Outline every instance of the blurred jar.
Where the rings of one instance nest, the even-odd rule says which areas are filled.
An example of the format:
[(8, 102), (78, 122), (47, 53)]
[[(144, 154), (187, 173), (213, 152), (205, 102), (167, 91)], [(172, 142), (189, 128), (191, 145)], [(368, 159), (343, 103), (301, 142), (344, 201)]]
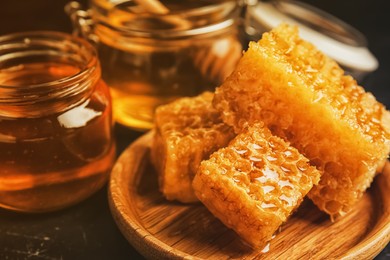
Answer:
[(377, 69), (379, 64), (376, 58), (370, 51), (367, 46), (367, 40), (365, 36), (355, 28), (336, 17), (312, 5), (301, 1), (287, 0), (271, 0), (265, 1), (247, 0), (253, 2), (247, 9), (245, 16), (245, 30), (248, 40), (253, 40), (258, 41), (263, 33), (268, 31), (277, 26), (283, 22), (299, 27), (300, 36), (304, 39), (312, 43), (321, 51), (334, 60), (344, 69), (346, 73), (351, 75), (360, 82), (367, 75)]
[(96, 51), (87, 41), (65, 34), (53, 32), (25, 32), (0, 37), (0, 206), (18, 211), (33, 212), (40, 212), (56, 210), (78, 202), (87, 197), (102, 187), (106, 180), (115, 157), (115, 147), (112, 134), (112, 110), (108, 88), (101, 79), (101, 71)]
[[(241, 55), (242, 47), (239, 39), (238, 20), (241, 9), (237, 1), (209, 1), (203, 0), (185, 1), (177, 0), (165, 1), (147, 0), (136, 1), (90, 0), (90, 10), (82, 11), (76, 2), (68, 3), (67, 10), (75, 24), (75, 30), (89, 39), (96, 42), (100, 59), (102, 64), (103, 78), (110, 86), (113, 99), (114, 114), (117, 122), (137, 130), (145, 130), (152, 127), (154, 111), (156, 107), (183, 96), (194, 96), (206, 90), (213, 90), (231, 73)], [(157, 2), (161, 7), (150, 7), (149, 4)]]

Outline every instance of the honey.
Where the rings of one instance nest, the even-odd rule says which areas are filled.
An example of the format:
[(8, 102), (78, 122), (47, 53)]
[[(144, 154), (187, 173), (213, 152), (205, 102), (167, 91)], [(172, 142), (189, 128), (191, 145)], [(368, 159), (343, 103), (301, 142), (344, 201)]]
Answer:
[[(178, 57), (181, 55), (171, 51), (159, 51), (155, 50), (145, 53), (137, 53), (138, 58), (129, 54), (125, 51), (117, 50), (118, 55), (116, 59), (111, 58), (113, 49), (107, 45), (100, 44), (100, 56), (102, 60), (103, 76), (105, 80), (110, 86), (113, 99), (113, 104), (116, 121), (122, 124), (133, 128), (142, 130), (152, 128), (154, 121), (154, 115), (155, 109), (159, 106), (170, 102), (182, 96), (193, 96), (205, 90), (212, 88), (216, 83), (203, 78), (199, 71), (194, 66), (190, 61), (190, 57)], [(142, 60), (142, 64), (135, 65), (131, 63), (138, 59)], [(169, 65), (166, 59), (177, 61)], [(194, 80), (189, 80), (192, 76)], [(142, 66), (142, 68), (136, 66)]]
[[(115, 157), (115, 147), (112, 135), (112, 115), (111, 102), (107, 86), (100, 78), (99, 64), (92, 46), (85, 42), (63, 34), (55, 33), (42, 32), (28, 35), (18, 34), (0, 38), (0, 44), (12, 47), (0, 49), (3, 55), (0, 62), (0, 206), (18, 211), (33, 212), (51, 211), (71, 205), (84, 199), (103, 186), (107, 178)], [(46, 51), (49, 45), (54, 46), (54, 50)]]
[[(77, 11), (71, 14), (74, 22), (76, 18), (76, 30), (81, 32), (85, 36), (96, 41), (103, 72), (102, 77), (111, 89), (115, 120), (124, 125), (137, 130), (148, 130), (154, 125), (154, 113), (157, 106), (168, 103), (180, 97), (189, 96), (195, 96), (207, 90), (212, 90), (228, 76), (241, 56), (242, 49), (238, 33), (237, 22), (240, 9), (236, 1), (229, 1), (217, 3), (205, 0), (197, 1), (160, 1), (170, 12), (166, 14), (154, 13), (135, 1), (91, 0), (92, 22), (80, 21), (84, 17), (77, 18)], [(85, 24), (93, 24), (92, 28), (86, 28)]]

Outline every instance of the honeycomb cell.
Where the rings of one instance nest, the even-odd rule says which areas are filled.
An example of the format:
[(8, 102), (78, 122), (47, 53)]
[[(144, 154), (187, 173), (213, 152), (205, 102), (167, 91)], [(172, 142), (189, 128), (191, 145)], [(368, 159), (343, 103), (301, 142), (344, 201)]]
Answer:
[[(300, 204), (302, 200), (312, 187), (319, 182), (320, 172), (314, 167), (309, 165), (309, 161), (295, 149), (280, 138), (272, 135), (270, 131), (261, 124), (255, 124), (245, 130), (231, 141), (228, 146), (220, 149), (211, 155), (209, 159), (202, 162), (195, 176), (193, 183), (195, 193), (207, 208), (226, 225), (234, 230), (253, 247), (259, 248), (265, 245), (279, 227)], [(297, 160), (299, 160), (300, 168), (296, 167)], [(281, 157), (285, 163), (280, 166)], [(262, 161), (260, 165), (252, 162)], [(288, 156), (282, 151), (289, 151)]]
[[(312, 45), (299, 37), (297, 27), (282, 24), (268, 33), (264, 34), (259, 42), (251, 42), (249, 48), (244, 54), (235, 70), (216, 91), (213, 104), (216, 109), (221, 112), (223, 121), (234, 128), (236, 133), (240, 133), (248, 125), (261, 121), (276, 135), (289, 142), (310, 160), (312, 164), (324, 172), (319, 185), (313, 188), (309, 196), (320, 209), (330, 214), (333, 219), (344, 214), (346, 209), (350, 209), (370, 185), (379, 166), (388, 156), (390, 149), (390, 114), (383, 105), (376, 101), (372, 94), (368, 93), (350, 76), (345, 74), (336, 62), (327, 57)], [(326, 196), (320, 196), (319, 192), (326, 185)], [(332, 201), (332, 207), (326, 206), (328, 201)], [(333, 187), (327, 184), (333, 182)]]
[(183, 202), (193, 202), (198, 200), (193, 191), (191, 183), (200, 162), (220, 147), (226, 146), (235, 135), (230, 127), (223, 123), (218, 112), (212, 107), (211, 102), (214, 94), (210, 92), (206, 92), (196, 97), (179, 99), (169, 104), (161, 106), (156, 110), (155, 119), (155, 134), (151, 149), (151, 159), (158, 173), (160, 190), (168, 200), (177, 200)]

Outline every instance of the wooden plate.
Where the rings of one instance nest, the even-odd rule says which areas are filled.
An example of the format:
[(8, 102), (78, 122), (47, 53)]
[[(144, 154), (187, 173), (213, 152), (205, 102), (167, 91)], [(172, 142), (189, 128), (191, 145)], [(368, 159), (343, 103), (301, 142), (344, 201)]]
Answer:
[(335, 223), (331, 223), (327, 215), (321, 212), (308, 200), (304, 201), (300, 208), (287, 222), (271, 242), (268, 252), (260, 252), (263, 250), (252, 250), (245, 245), (234, 232), (226, 228), (221, 222), (211, 215), (205, 207), (200, 204), (186, 205), (165, 200), (158, 190), (157, 176), (149, 161), (149, 155), (152, 133), (148, 133), (137, 140), (124, 151), (113, 168), (109, 186), (109, 198), (111, 211), (118, 226), (125, 237), (141, 254), (152, 259), (170, 258), (205, 259), (319, 259), (366, 259), (375, 257), (390, 242), (390, 197), (388, 193), (390, 189), (390, 167), (388, 162), (383, 173), (377, 176), (372, 186), (363, 198), (349, 214)]

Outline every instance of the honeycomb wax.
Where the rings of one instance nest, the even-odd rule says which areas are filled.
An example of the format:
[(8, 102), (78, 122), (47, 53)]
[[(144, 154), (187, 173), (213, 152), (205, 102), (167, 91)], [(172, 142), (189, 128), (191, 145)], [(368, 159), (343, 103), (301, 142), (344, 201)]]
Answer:
[(220, 111), (224, 122), (234, 127), (238, 134), (245, 125), (261, 120), (275, 134), (287, 140), (309, 159), (311, 163), (324, 172), (319, 184), (308, 195), (318, 207), (329, 214), (333, 219), (348, 212), (372, 182), (376, 170), (389, 155), (390, 115), (383, 105), (376, 101), (373, 95), (364, 91), (351, 76), (346, 75), (336, 62), (326, 56), (310, 43), (300, 38), (297, 27), (282, 24), (268, 33), (264, 34), (259, 42), (251, 42), (249, 48), (243, 56), (235, 70), (216, 91), (213, 103), (216, 109)]
[(319, 182), (320, 172), (314, 167), (309, 165), (309, 161), (294, 148), (280, 138), (272, 135), (270, 131), (258, 123), (245, 130), (231, 141), (229, 145), (212, 154), (209, 159), (202, 162), (194, 179), (193, 186), (196, 194), (206, 207), (227, 226), (231, 228), (236, 232), (248, 243), (255, 248), (263, 248), (280, 226), (300, 204), (302, 200), (311, 188)]
[(161, 106), (156, 110), (155, 121), (155, 132), (154, 139), (151, 151), (151, 158), (157, 170), (159, 178), (159, 186), (162, 193), (169, 200), (177, 200), (183, 202), (193, 202), (198, 200), (193, 191), (191, 183), (196, 171), (202, 160), (207, 158), (210, 154), (219, 148), (226, 145), (235, 135), (232, 128), (223, 123), (218, 112), (212, 106), (213, 93), (209, 92), (205, 92), (195, 97), (181, 98), (168, 104)]

